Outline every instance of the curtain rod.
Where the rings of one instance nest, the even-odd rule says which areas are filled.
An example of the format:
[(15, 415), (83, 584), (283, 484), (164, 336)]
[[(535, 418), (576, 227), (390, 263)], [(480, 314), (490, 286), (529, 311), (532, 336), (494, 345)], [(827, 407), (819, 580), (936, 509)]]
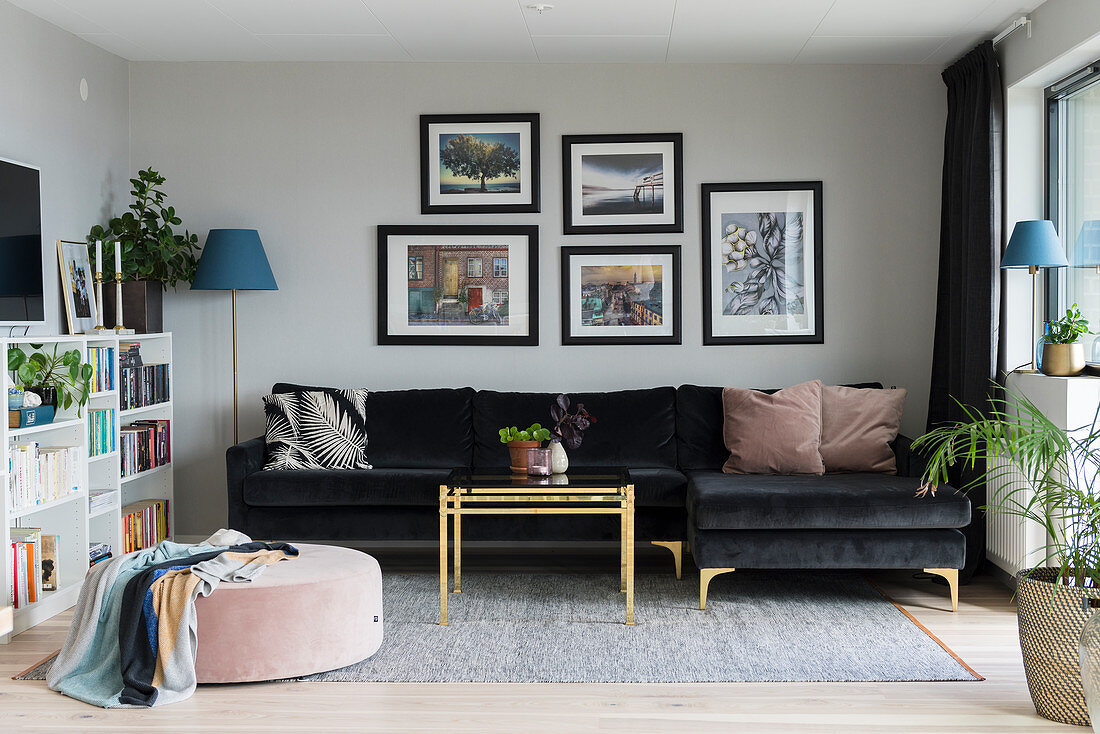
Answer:
[(1017, 30), (1023, 27), (1027, 28), (1027, 37), (1030, 38), (1032, 33), (1031, 24), (1032, 22), (1027, 15), (1022, 15), (1013, 20), (1009, 27), (1004, 30), (995, 37), (992, 42), (995, 46)]

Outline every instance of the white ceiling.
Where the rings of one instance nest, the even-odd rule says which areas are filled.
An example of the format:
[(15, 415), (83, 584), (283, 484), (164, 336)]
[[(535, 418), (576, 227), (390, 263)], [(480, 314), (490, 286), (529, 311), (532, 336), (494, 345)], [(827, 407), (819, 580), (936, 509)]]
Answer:
[(14, 4), (109, 51), (130, 60), (205, 61), (467, 61), (550, 63), (885, 63), (946, 65), (982, 40), (994, 36), (1013, 17), (1036, 8), (1043, 0), (551, 0), (555, 8), (541, 14), (527, 6), (541, 0), (8, 0)]

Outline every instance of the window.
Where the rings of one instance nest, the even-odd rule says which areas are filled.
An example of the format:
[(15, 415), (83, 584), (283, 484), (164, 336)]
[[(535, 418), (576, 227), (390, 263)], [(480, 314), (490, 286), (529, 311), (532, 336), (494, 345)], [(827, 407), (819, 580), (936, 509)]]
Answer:
[(493, 259), (493, 273), (494, 277), (508, 277), (508, 257), (497, 257)]
[[(1047, 215), (1054, 223), (1066, 248), (1070, 268), (1048, 270), (1049, 297), (1047, 312), (1057, 317), (1069, 304), (1078, 303), (1085, 317), (1094, 325), (1100, 322), (1100, 66), (1093, 65), (1076, 73), (1047, 89), (1048, 185)], [(1090, 351), (1090, 345), (1086, 339), (1086, 352)]]
[(508, 290), (497, 290), (493, 292), (492, 301), (499, 305), (506, 304), (508, 301)]
[(423, 256), (410, 256), (408, 259), (408, 280), (423, 280)]
[(471, 257), (467, 259), (467, 276), (473, 278), (481, 278), (483, 273), (482, 268), (482, 262), (481, 258)]

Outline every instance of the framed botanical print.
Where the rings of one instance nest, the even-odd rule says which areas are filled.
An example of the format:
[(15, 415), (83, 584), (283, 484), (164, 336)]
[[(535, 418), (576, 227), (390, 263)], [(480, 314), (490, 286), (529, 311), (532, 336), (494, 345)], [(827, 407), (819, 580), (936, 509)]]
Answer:
[(569, 135), (562, 136), (563, 164), (563, 233), (568, 234), (603, 233), (654, 233), (683, 232), (682, 133), (662, 133), (656, 134)]
[(94, 287), (94, 272), (89, 260), (89, 251), (87, 243), (77, 243), (58, 240), (57, 244), (61, 282), (61, 289), (63, 293), (69, 334), (82, 334), (95, 328), (97, 324), (97, 306)]
[(462, 213), (502, 213), (511, 212), (536, 213), (540, 211), (539, 114), (458, 114), (454, 115), (420, 115), (421, 168), (421, 214)]
[(617, 345), (636, 344), (681, 344), (680, 246), (623, 245), (566, 247), (561, 248), (562, 298), (562, 345), (599, 344)]
[(822, 230), (822, 182), (720, 183), (702, 185), (703, 315), (704, 345), (823, 343)]
[(378, 343), (386, 345), (538, 345), (538, 226), (468, 226), (378, 226)]

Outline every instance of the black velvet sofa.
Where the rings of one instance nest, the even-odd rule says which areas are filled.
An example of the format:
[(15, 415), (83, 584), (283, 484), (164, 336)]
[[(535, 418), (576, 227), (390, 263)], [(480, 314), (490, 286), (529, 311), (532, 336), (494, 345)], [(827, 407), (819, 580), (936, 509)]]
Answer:
[[(686, 540), (701, 571), (700, 606), (705, 607), (708, 583), (713, 576), (740, 568), (922, 568), (946, 577), (957, 597), (957, 570), (963, 566), (965, 540), (959, 529), (970, 522), (970, 504), (966, 497), (945, 488), (934, 498), (915, 498), (921, 466), (903, 436), (895, 444), (899, 474), (830, 474), (820, 477), (725, 475), (720, 469), (728, 454), (723, 444), (721, 388), (689, 386), (569, 394), (574, 404), (582, 403), (599, 421), (588, 430), (580, 448), (569, 452), (571, 467), (627, 465), (634, 480), (636, 537), (672, 549), (679, 575), (681, 550)], [(374, 469), (362, 471), (264, 471), (263, 436), (236, 445), (227, 450), (228, 526), (256, 537), (342, 541), (437, 540), (439, 488), (454, 466), (503, 467), (509, 457), (497, 434), (499, 427), (545, 421), (556, 393), (476, 391), (470, 388), (371, 392), (367, 411), (368, 457)], [(462, 526), (467, 540), (618, 540), (619, 523), (598, 515), (536, 515), (478, 518)], [(279, 382), (273, 393), (326, 389)]]

